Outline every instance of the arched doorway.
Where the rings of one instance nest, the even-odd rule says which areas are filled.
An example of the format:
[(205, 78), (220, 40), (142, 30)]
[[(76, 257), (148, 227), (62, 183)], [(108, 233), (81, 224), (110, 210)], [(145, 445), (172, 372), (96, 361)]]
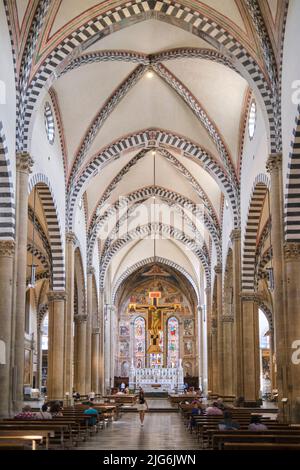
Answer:
[(270, 325), (268, 319), (263, 310), (259, 309), (259, 340), (260, 362), (260, 387), (261, 395), (263, 399), (269, 399), (272, 391), (271, 368), (271, 363), (272, 359), (271, 355), (270, 334), (271, 336)]

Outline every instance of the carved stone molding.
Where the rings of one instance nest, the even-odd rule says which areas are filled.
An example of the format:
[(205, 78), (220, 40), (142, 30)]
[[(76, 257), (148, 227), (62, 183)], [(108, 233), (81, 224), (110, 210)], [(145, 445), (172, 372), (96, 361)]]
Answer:
[(97, 335), (95, 334), (100, 334), (101, 331), (99, 327), (97, 328), (93, 328), (92, 330), (92, 334)]
[(221, 264), (217, 264), (214, 268), (215, 273), (218, 274), (222, 274), (222, 266)]
[(87, 320), (88, 316), (85, 314), (78, 314), (74, 316), (74, 322), (78, 324), (80, 324), (86, 322), (87, 322)]
[(276, 153), (274, 154), (270, 154), (266, 164), (266, 168), (269, 173), (272, 173), (273, 170), (280, 170), (282, 167), (282, 154), (280, 153)]
[(250, 301), (255, 302), (255, 297), (254, 293), (242, 293), (241, 296), (241, 300), (245, 302), (252, 302)]
[(285, 259), (286, 261), (290, 261), (299, 260), (300, 258), (300, 243), (285, 243), (284, 246), (284, 253)]
[(29, 153), (27, 152), (18, 152), (16, 155), (16, 167), (17, 171), (31, 173), (31, 169), (34, 163), (34, 162)]
[(95, 268), (92, 266), (88, 266), (87, 270), (87, 274), (90, 275), (94, 275), (95, 273)]
[(0, 240), (0, 257), (11, 257), (14, 255), (15, 249), (15, 242), (12, 240)]
[(66, 232), (66, 243), (73, 243), (71, 244), (76, 245), (76, 241), (77, 241), (76, 235), (72, 232)]
[(222, 324), (223, 323), (229, 322), (233, 323), (234, 321), (234, 317), (231, 315), (225, 315), (221, 317)]
[(47, 295), (48, 297), (49, 302), (61, 301), (65, 301), (66, 299), (66, 292), (64, 291), (49, 291)]
[(230, 238), (231, 242), (237, 241), (241, 239), (241, 230), (239, 229), (234, 229), (231, 231)]
[(244, 291), (246, 292), (241, 292), (240, 296), (242, 301), (250, 301), (254, 302), (258, 304), (261, 304), (263, 300), (262, 296), (256, 292), (248, 292)]

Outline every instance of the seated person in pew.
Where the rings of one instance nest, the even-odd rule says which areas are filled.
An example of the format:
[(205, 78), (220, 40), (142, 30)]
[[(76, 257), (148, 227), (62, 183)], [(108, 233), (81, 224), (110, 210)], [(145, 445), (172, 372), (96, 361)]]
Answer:
[(237, 398), (236, 399), (234, 402), (234, 407), (243, 407), (244, 405), (244, 401), (245, 401), (243, 396), (241, 396)]
[(89, 408), (84, 411), (84, 414), (88, 416), (89, 416), (89, 418), (88, 422), (89, 426), (96, 426), (97, 422), (97, 418), (99, 414), (99, 411), (94, 408), (92, 403), (89, 403)]
[(240, 427), (239, 423), (232, 420), (232, 414), (230, 411), (226, 410), (224, 412), (224, 419), (218, 425), (219, 430), (221, 431), (232, 430), (236, 430), (240, 429)]
[(209, 406), (206, 410), (206, 415), (219, 416), (223, 416), (223, 411), (218, 407), (218, 403), (215, 401), (214, 401), (211, 406)]
[(53, 402), (50, 407), (50, 412), (53, 418), (54, 417), (63, 417), (62, 408), (59, 402), (57, 401), (55, 402)]
[(203, 411), (202, 409), (202, 405), (195, 400), (192, 404), (193, 406), (191, 410), (191, 414), (189, 422), (189, 428), (190, 430), (194, 429), (196, 425), (196, 421), (193, 417), (201, 415)]
[(192, 407), (194, 407), (194, 405), (197, 405), (199, 410), (199, 414), (201, 414), (204, 410), (205, 412), (205, 407), (202, 403), (202, 401), (199, 397), (198, 399), (194, 399), (191, 403)]
[(48, 410), (48, 406), (46, 403), (42, 405), (41, 411), (36, 413), (37, 420), (38, 419), (52, 419), (52, 415)]
[(267, 431), (268, 429), (266, 425), (262, 423), (261, 422), (261, 417), (258, 415), (253, 415), (252, 417), (251, 415), (251, 420), (249, 425), (248, 428), (249, 431), (255, 431), (253, 432), (260, 431)]
[(37, 419), (36, 413), (34, 412), (32, 412), (31, 407), (28, 405), (27, 405), (23, 407), (22, 412), (19, 412), (15, 417), (15, 419)]
[(217, 403), (217, 407), (221, 410), (224, 411), (226, 408), (225, 403), (224, 405), (223, 400), (222, 398), (218, 398), (216, 402)]
[(95, 397), (95, 392), (92, 391), (88, 393), (88, 398), (90, 402), (94, 401)]
[(72, 395), (75, 401), (76, 401), (80, 400), (81, 396), (79, 392), (77, 392), (74, 388), (73, 391)]

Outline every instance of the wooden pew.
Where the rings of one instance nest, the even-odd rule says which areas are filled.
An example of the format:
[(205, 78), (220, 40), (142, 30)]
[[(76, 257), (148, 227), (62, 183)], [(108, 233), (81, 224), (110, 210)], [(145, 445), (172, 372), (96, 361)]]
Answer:
[(0, 421), (0, 430), (24, 430), (31, 433), (35, 433), (39, 431), (52, 431), (50, 438), (50, 442), (55, 443), (59, 443), (60, 447), (65, 448), (66, 444), (66, 440), (65, 437), (68, 436), (69, 447), (73, 445), (71, 427), (77, 424), (73, 421), (67, 420), (63, 421), (49, 420), (30, 420), (10, 419)]
[(225, 442), (224, 445), (224, 450), (276, 450), (280, 451), (289, 450), (294, 450), (299, 451), (300, 449), (300, 443), (279, 443), (277, 442), (276, 444), (272, 443), (257, 442), (241, 443), (233, 443)]
[(291, 430), (290, 428), (283, 430), (270, 430), (261, 432), (245, 431), (225, 431), (227, 432), (219, 431), (213, 433), (212, 440), (212, 445), (213, 449), (221, 450), (224, 449), (224, 443), (258, 443), (256, 442), (264, 443), (268, 443), (275, 444), (279, 443), (294, 444), (300, 444), (300, 431)]
[[(8, 438), (11, 439), (17, 439), (15, 440), (21, 439), (28, 440), (25, 438), (27, 438), (32, 441), (32, 445), (38, 441), (42, 441), (45, 445), (45, 448), (48, 449), (49, 447), (49, 440), (51, 436), (51, 431), (49, 430), (36, 430), (38, 431), (28, 429), (24, 430), (15, 429), (17, 430), (15, 430), (8, 429), (4, 430), (0, 430), (0, 439)], [(39, 439), (35, 436), (40, 436), (40, 439)], [(31, 432), (28, 431), (33, 431)]]

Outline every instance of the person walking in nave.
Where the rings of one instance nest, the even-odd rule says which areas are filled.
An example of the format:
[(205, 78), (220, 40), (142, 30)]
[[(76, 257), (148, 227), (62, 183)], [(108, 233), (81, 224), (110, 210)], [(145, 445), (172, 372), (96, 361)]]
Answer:
[(140, 422), (141, 427), (145, 426), (144, 425), (145, 410), (149, 411), (148, 405), (144, 395), (144, 393), (142, 390), (139, 392), (138, 403), (137, 408), (139, 412)]

